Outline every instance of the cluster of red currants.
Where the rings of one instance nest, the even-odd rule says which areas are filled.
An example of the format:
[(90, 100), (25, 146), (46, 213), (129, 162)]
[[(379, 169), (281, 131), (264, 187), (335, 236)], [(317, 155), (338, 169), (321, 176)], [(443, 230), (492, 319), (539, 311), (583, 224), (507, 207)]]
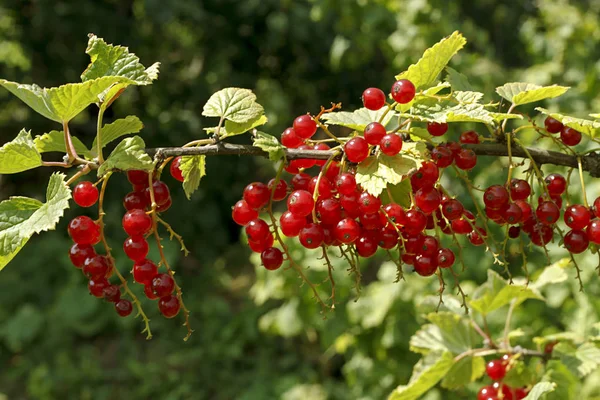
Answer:
[(525, 388), (513, 388), (500, 382), (505, 378), (510, 359), (510, 355), (506, 354), (500, 359), (496, 359), (489, 362), (486, 366), (486, 374), (494, 381), (493, 384), (484, 386), (479, 390), (477, 398), (479, 400), (499, 400), (501, 395), (503, 400), (519, 400), (523, 399), (527, 396), (528, 392)]

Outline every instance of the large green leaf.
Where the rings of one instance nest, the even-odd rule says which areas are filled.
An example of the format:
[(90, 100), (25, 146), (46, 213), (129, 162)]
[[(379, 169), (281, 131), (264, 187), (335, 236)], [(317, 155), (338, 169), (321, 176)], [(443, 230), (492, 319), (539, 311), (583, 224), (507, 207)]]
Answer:
[[(496, 123), (496, 119), (492, 112), (488, 111), (482, 104), (476, 103), (458, 103), (456, 98), (442, 100), (428, 99), (413, 104), (410, 113), (401, 113), (400, 117), (410, 118), (417, 121), (442, 123), (453, 122), (478, 122), (492, 125)], [(475, 94), (465, 94), (467, 92), (459, 92), (465, 95), (463, 100), (476, 100)]]
[(443, 39), (433, 46), (425, 51), (422, 57), (417, 63), (410, 66), (408, 70), (396, 76), (396, 79), (409, 79), (415, 86), (418, 89), (432, 85), (436, 80), (440, 73), (444, 70), (451, 59), (459, 50), (463, 48), (466, 43), (466, 39), (457, 30), (451, 35)]
[(540, 289), (548, 285), (562, 282), (566, 281), (568, 278), (565, 268), (570, 265), (571, 259), (566, 257), (555, 262), (551, 265), (543, 269), (542, 273), (540, 275), (531, 286), (535, 289)]
[[(367, 125), (373, 122), (378, 122), (386, 112), (387, 107), (383, 107), (375, 112), (366, 108), (362, 108), (358, 109), (353, 112), (340, 111), (338, 112), (332, 112), (323, 114), (321, 118), (326, 121), (327, 125), (343, 126), (358, 131), (363, 132)], [(398, 115), (390, 111), (385, 116), (382, 121), (383, 126), (387, 125), (394, 115)]]
[(446, 67), (446, 71), (448, 74), (446, 80), (451, 86), (453, 90), (458, 91), (472, 91), (473, 88), (468, 79), (464, 74), (460, 73), (454, 69), (450, 67)]
[(442, 381), (442, 387), (453, 390), (461, 388), (478, 379), (485, 373), (485, 359), (482, 357), (465, 357), (454, 364)]
[(71, 192), (65, 181), (65, 174), (55, 173), (51, 177), (47, 189), (45, 204), (37, 200), (24, 197), (13, 197), (0, 203), (0, 270), (6, 266), (22, 248), (33, 234), (48, 230), (53, 230), (63, 214), (64, 210), (68, 208)]
[(190, 199), (193, 192), (195, 192), (199, 186), (201, 178), (206, 175), (205, 167), (206, 155), (199, 155), (197, 156), (185, 156), (181, 158), (180, 168), (184, 178), (183, 187), (187, 198)]
[(0, 84), (19, 98), (38, 113), (49, 119), (59, 122), (68, 122), (91, 104), (99, 102), (99, 96), (106, 90), (113, 85), (120, 82), (127, 81), (126, 78), (110, 76), (90, 80), (82, 83), (72, 83), (53, 88), (42, 88), (36, 85), (21, 84), (0, 79)]
[(600, 364), (600, 349), (595, 344), (589, 343), (585, 343), (577, 347), (571, 343), (561, 342), (554, 347), (553, 355), (559, 357), (562, 363), (580, 378), (588, 375), (596, 369)]
[(142, 138), (138, 136), (123, 139), (115, 148), (98, 170), (98, 175), (101, 176), (112, 170), (131, 170), (131, 169), (151, 171), (154, 165), (152, 160), (145, 151), (145, 144)]
[(379, 196), (385, 189), (388, 185), (395, 185), (400, 183), (409, 172), (420, 167), (420, 160), (414, 157), (402, 153), (392, 157), (381, 154), (378, 156), (373, 156), (369, 157), (358, 165), (356, 176), (356, 182), (360, 184), (363, 189), (374, 196)]
[(488, 272), (488, 278), (487, 282), (476, 290), (470, 303), (470, 307), (484, 315), (486, 315), (493, 311), (510, 303), (514, 300), (517, 305), (528, 299), (535, 299), (544, 300), (543, 296), (535, 289), (522, 285), (510, 284), (497, 273), (490, 269)]
[(272, 161), (277, 161), (283, 158), (285, 154), (284, 147), (274, 136), (267, 134), (263, 132), (256, 132), (256, 135), (254, 139), (254, 146), (258, 147), (269, 154), (269, 159)]
[(34, 141), (32, 140), (30, 132), (23, 129), (20, 132), (14, 140), (3, 145), (0, 149), (0, 174), (10, 174), (24, 171), (38, 167), (42, 165), (42, 158), (35, 145)]
[(388, 396), (388, 400), (416, 400), (425, 393), (437, 384), (448, 372), (452, 368), (454, 361), (452, 354), (447, 352), (435, 352), (424, 357), (415, 365), (412, 375), (408, 384), (398, 387)]
[(423, 354), (426, 354), (432, 351), (448, 351), (455, 354), (459, 354), (472, 349), (481, 342), (480, 338), (476, 333), (471, 324), (464, 316), (445, 311), (446, 312), (431, 313), (427, 315), (427, 319), (432, 323), (425, 325), (410, 338), (410, 347), (411, 351)]
[(599, 133), (600, 129), (600, 121), (595, 121), (573, 117), (550, 111), (540, 107), (537, 107), (536, 110), (543, 114), (550, 116), (555, 119), (559, 120), (564, 125), (572, 128), (584, 134), (593, 138)]
[(202, 115), (210, 117), (219, 117), (240, 124), (253, 120), (260, 116), (264, 113), (264, 109), (260, 104), (256, 102), (256, 96), (251, 90), (242, 88), (233, 87), (220, 90), (212, 95), (204, 106)]
[[(112, 123), (104, 125), (101, 129), (102, 148), (104, 147), (109, 143), (121, 137), (126, 135), (140, 132), (143, 127), (143, 123), (135, 116), (128, 116), (125, 118), (118, 119)], [(97, 147), (97, 138), (95, 138), (92, 147), (92, 152), (96, 153)]]
[(504, 85), (496, 88), (496, 91), (499, 95), (515, 105), (519, 105), (526, 104), (560, 96), (570, 89), (567, 87), (554, 85), (543, 87), (535, 84), (519, 82), (515, 82), (511, 83), (507, 83)]
[(543, 382), (547, 382), (555, 384), (555, 391), (551, 392), (546, 395), (545, 400), (558, 400), (575, 399), (576, 394), (579, 381), (575, 375), (573, 375), (569, 369), (559, 361), (555, 360), (548, 361), (546, 372), (542, 380)]
[[(40, 153), (51, 152), (57, 152), (66, 153), (66, 147), (64, 139), (64, 132), (61, 131), (54, 130), (37, 137), (34, 140), (35, 146)], [(90, 152), (84, 144), (76, 137), (72, 137), (72, 142), (78, 155), (83, 155), (87, 157), (91, 156)]]
[(554, 391), (556, 387), (556, 384), (549, 382), (540, 382), (533, 386), (533, 387), (528, 394), (523, 400), (539, 400), (544, 394), (549, 393)]
[(524, 362), (520, 360), (514, 360), (511, 362), (511, 366), (502, 382), (512, 387), (521, 387), (528, 386), (533, 383), (535, 383), (538, 378)]
[(231, 121), (227, 120), (225, 123), (225, 132), (220, 135), (222, 139), (229, 137), (238, 135), (249, 131), (259, 126), (266, 124), (269, 121), (265, 115), (260, 115), (253, 119), (243, 123), (238, 123)]

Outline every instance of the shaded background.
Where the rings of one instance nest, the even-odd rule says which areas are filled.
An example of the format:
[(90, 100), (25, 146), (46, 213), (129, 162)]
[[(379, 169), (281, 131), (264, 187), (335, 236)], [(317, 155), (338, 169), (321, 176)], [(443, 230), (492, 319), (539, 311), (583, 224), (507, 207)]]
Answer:
[[(175, 206), (164, 215), (184, 238), (193, 255), (183, 260), (174, 245), (167, 245), (168, 256), (176, 267), (196, 332), (186, 344), (180, 319), (163, 321), (152, 303), (147, 304), (155, 337), (145, 342), (139, 319), (117, 317), (112, 307), (88, 295), (85, 280), (69, 263), (66, 221), (82, 212), (71, 208), (55, 232), (34, 238), (0, 275), (0, 391), (10, 399), (338, 399), (383, 399), (395, 386), (407, 382), (417, 356), (408, 351), (408, 339), (422, 322), (415, 304), (425, 295), (435, 293), (437, 282), (411, 278), (403, 284), (390, 284), (396, 273), (378, 258), (364, 266), (365, 285), (359, 302), (341, 263), (337, 268), (339, 303), (336, 313), (323, 320), (306, 287), (302, 287), (291, 270), (265, 274), (240, 239), (240, 229), (230, 221), (230, 209), (248, 182), (272, 178), (274, 168), (263, 160), (231, 157), (212, 157), (200, 189), (188, 203), (176, 182), (168, 178)], [(557, 83), (575, 87), (553, 107), (582, 116), (599, 111), (600, 1), (522, 1), (501, 3), (495, 0), (325, 0), (321, 1), (257, 0), (232, 1), (222, 0), (108, 0), (100, 1), (0, 0), (0, 77), (48, 87), (78, 81), (89, 60), (84, 52), (90, 31), (112, 43), (127, 45), (147, 65), (159, 60), (162, 64), (159, 80), (150, 87), (129, 89), (105, 116), (106, 122), (135, 113), (145, 124), (143, 135), (148, 147), (178, 145), (203, 136), (202, 128), (215, 122), (199, 118), (202, 107), (212, 92), (230, 85), (254, 89), (270, 120), (265, 130), (276, 134), (289, 125), (295, 116), (335, 101), (349, 109), (360, 106), (361, 90), (372, 85), (387, 90), (396, 74), (418, 59), (423, 50), (455, 30), (463, 31), (470, 44), (451, 64), (490, 97), (498, 84), (520, 80), (544, 84)], [(0, 91), (0, 143), (11, 140), (23, 126), (40, 135), (58, 126), (36, 115), (6, 91)], [(107, 196), (108, 233), (122, 272), (131, 268), (119, 248), (125, 236), (120, 227), (121, 197), (129, 191), (125, 177), (113, 177)], [(1, 199), (15, 194), (39, 197), (51, 171), (41, 170), (0, 178)], [(516, 317), (536, 331), (570, 328), (571, 318), (535, 303)], [(573, 298), (567, 287), (552, 305), (577, 315), (578, 330), (598, 320), (596, 300)], [(480, 249), (466, 254), (468, 269), (462, 279), (482, 282), (491, 261), (482, 261)], [(72, 123), (72, 131), (89, 145), (95, 132), (94, 107)], [(474, 387), (452, 395), (434, 391), (428, 398), (473, 398)], [(486, 169), (493, 160), (480, 160), (478, 183), (492, 181)], [(305, 265), (317, 264), (315, 255), (296, 250)], [(529, 259), (534, 267), (545, 262), (539, 253)], [(316, 281), (324, 277), (317, 266), (310, 271)], [(587, 302), (583, 312), (578, 301)], [(589, 291), (598, 289), (594, 280)]]

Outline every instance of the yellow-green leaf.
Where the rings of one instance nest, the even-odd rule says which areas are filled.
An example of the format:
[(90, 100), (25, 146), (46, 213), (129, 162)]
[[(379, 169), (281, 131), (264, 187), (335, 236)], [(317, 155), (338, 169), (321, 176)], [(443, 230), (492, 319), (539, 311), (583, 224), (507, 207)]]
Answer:
[(213, 94), (206, 103), (203, 109), (202, 115), (210, 117), (219, 117), (237, 123), (245, 123), (257, 118), (264, 113), (264, 109), (260, 104), (256, 102), (256, 96), (251, 90), (242, 88), (230, 87), (221, 90)]
[(564, 125), (572, 128), (584, 134), (593, 138), (599, 133), (600, 129), (600, 121), (595, 121), (578, 118), (573, 117), (550, 111), (540, 107), (537, 107), (536, 110), (543, 114), (550, 116), (555, 119), (559, 120)]
[[(323, 114), (321, 118), (326, 121), (327, 125), (343, 126), (361, 132), (366, 128), (366, 126), (372, 122), (378, 122), (386, 112), (387, 107), (382, 107), (381, 109), (374, 111), (363, 108), (358, 109), (353, 112), (340, 111), (327, 113)], [(382, 121), (384, 127), (396, 113), (388, 112)]]
[(496, 91), (499, 95), (515, 105), (521, 105), (539, 101), (560, 96), (570, 89), (569, 87), (554, 85), (543, 87), (532, 83), (512, 82), (496, 88)]
[(0, 174), (10, 174), (24, 171), (38, 167), (42, 165), (42, 158), (35, 145), (34, 141), (32, 140), (30, 132), (23, 129), (14, 140), (3, 145), (0, 149)]
[[(40, 153), (51, 152), (57, 152), (66, 153), (66, 147), (64, 139), (64, 132), (61, 131), (54, 130), (39, 136), (34, 139), (35, 146)], [(86, 157), (90, 157), (91, 153), (83, 143), (76, 137), (72, 137), (72, 142), (77, 153)]]
[(183, 187), (187, 198), (190, 199), (192, 194), (198, 189), (201, 179), (206, 175), (205, 166), (206, 155), (199, 155), (197, 156), (183, 156), (181, 160), (180, 167), (184, 178)]

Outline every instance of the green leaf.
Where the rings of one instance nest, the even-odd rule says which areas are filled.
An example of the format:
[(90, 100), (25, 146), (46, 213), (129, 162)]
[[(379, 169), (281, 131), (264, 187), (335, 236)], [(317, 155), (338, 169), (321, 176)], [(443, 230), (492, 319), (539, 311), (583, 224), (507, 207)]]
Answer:
[(569, 87), (554, 85), (543, 87), (535, 84), (519, 82), (515, 82), (511, 83), (507, 83), (504, 85), (496, 88), (496, 92), (503, 98), (516, 105), (521, 105), (539, 101), (560, 96), (570, 89)]
[(508, 304), (514, 300), (517, 305), (528, 299), (535, 299), (544, 300), (543, 296), (535, 289), (528, 287), (514, 284), (510, 284), (497, 273), (492, 270), (488, 270), (488, 279), (486, 283), (478, 288), (470, 302), (470, 307), (482, 314), (486, 315), (495, 310)]
[(595, 113), (594, 114), (590, 114), (588, 115), (595, 119), (600, 119), (600, 113)]
[(451, 86), (453, 90), (458, 91), (472, 91), (473, 88), (465, 75), (461, 73), (450, 67), (446, 67), (446, 71), (448, 74), (446, 80)]
[(190, 199), (192, 194), (196, 191), (199, 186), (201, 178), (206, 175), (205, 166), (206, 155), (200, 155), (198, 156), (183, 156), (181, 160), (180, 167), (184, 178), (183, 187), (187, 198)]
[(46, 204), (37, 200), (24, 197), (13, 197), (0, 203), (0, 270), (4, 268), (21, 249), (33, 234), (48, 230), (53, 230), (63, 214), (64, 210), (68, 208), (71, 192), (65, 181), (65, 174), (55, 173), (50, 178), (46, 195)]
[(591, 343), (585, 343), (577, 347), (570, 343), (562, 342), (554, 346), (553, 356), (559, 357), (561, 361), (566, 367), (580, 378), (585, 377), (598, 368), (600, 364), (600, 349)]
[(285, 156), (284, 146), (278, 141), (276, 137), (270, 135), (263, 132), (257, 131), (254, 138), (254, 146), (258, 147), (269, 154), (269, 159), (272, 161), (277, 161), (281, 159)]
[(547, 285), (552, 284), (563, 282), (567, 280), (568, 276), (564, 269), (571, 263), (571, 258), (562, 258), (562, 259), (545, 268), (540, 275), (531, 286), (535, 289), (540, 289)]
[(484, 94), (480, 92), (470, 91), (456, 91), (452, 93), (454, 98), (461, 103), (465, 104), (480, 103), (484, 96)]
[(433, 46), (425, 51), (423, 56), (417, 63), (410, 66), (408, 70), (396, 76), (396, 80), (403, 79), (407, 79), (411, 81), (417, 89), (428, 86), (434, 83), (440, 73), (444, 70), (451, 59), (459, 50), (463, 48), (466, 43), (466, 39), (457, 30), (451, 35), (443, 39)]
[[(36, 136), (34, 142), (37, 149), (40, 153), (51, 152), (57, 152), (66, 153), (66, 147), (64, 139), (64, 132), (62, 131), (53, 130), (40, 136)], [(91, 157), (91, 153), (83, 143), (76, 137), (72, 137), (72, 141), (76, 151), (79, 155), (83, 155), (87, 157)]]
[(450, 99), (442, 100), (429, 99), (414, 104), (411, 109), (411, 113), (401, 113), (400, 117), (411, 118), (416, 121), (445, 123), (452, 122), (478, 122), (492, 125), (496, 123), (495, 119), (490, 111), (486, 110), (482, 104), (474, 103), (463, 103), (457, 104), (456, 100)]
[(265, 125), (268, 121), (267, 117), (265, 115), (261, 115), (247, 122), (242, 123), (238, 123), (227, 120), (224, 127), (226, 132), (220, 134), (222, 139), (229, 137), (238, 135), (244, 133), (253, 129), (259, 126)]
[(42, 165), (42, 159), (40, 154), (36, 148), (34, 141), (32, 140), (30, 132), (23, 129), (20, 132), (14, 140), (3, 145), (0, 149), (0, 174), (10, 174), (24, 171), (38, 167)]
[(556, 384), (549, 382), (540, 382), (533, 386), (533, 387), (528, 394), (523, 400), (538, 400), (542, 396), (547, 393), (553, 392), (556, 388)]
[(480, 338), (476, 333), (469, 321), (461, 315), (445, 311), (447, 312), (429, 313), (426, 318), (432, 323), (425, 325), (410, 338), (410, 350), (417, 353), (426, 354), (432, 351), (448, 351), (455, 354), (459, 354), (472, 349), (481, 342)]
[(256, 96), (251, 90), (240, 88), (232, 87), (220, 90), (212, 95), (204, 106), (202, 115), (209, 117), (219, 117), (237, 123), (245, 123), (255, 119), (264, 113), (263, 107), (256, 102)]
[(577, 387), (579, 382), (577, 378), (570, 372), (568, 368), (556, 360), (550, 360), (547, 365), (546, 373), (541, 381), (555, 384), (555, 391), (547, 394), (545, 400), (563, 400), (576, 398)]
[(42, 88), (36, 85), (21, 84), (0, 79), (0, 84), (20, 99), (37, 112), (47, 118), (59, 122), (68, 122), (91, 104), (99, 102), (99, 97), (103, 92), (116, 83), (123, 82), (126, 78), (110, 76), (91, 80), (81, 83), (72, 83), (53, 88)]
[(525, 118), (522, 115), (518, 114), (506, 113), (490, 112), (490, 114), (494, 120), (498, 123), (509, 119), (521, 119)]
[(101, 176), (112, 170), (122, 170), (124, 171), (133, 169), (151, 171), (154, 165), (152, 160), (145, 151), (145, 144), (142, 138), (138, 136), (123, 139), (115, 148), (98, 170), (98, 175)]
[[(373, 122), (378, 122), (382, 117), (388, 108), (383, 106), (380, 110), (374, 111), (363, 108), (358, 109), (353, 112), (349, 112), (343, 111), (326, 113), (322, 115), (321, 119), (325, 120), (327, 125), (343, 126), (352, 129), (356, 131), (363, 132), (367, 125)], [(385, 116), (381, 123), (386, 126), (389, 122), (396, 114), (393, 112), (388, 112)]]
[(129, 52), (128, 47), (118, 46), (107, 44), (102, 38), (98, 38), (96, 35), (90, 34), (86, 54), (90, 55), (91, 63), (82, 74), (80, 79), (84, 82), (107, 76), (113, 76), (124, 77), (131, 81), (127, 84), (144, 85), (151, 84), (153, 80), (157, 79), (159, 67), (160, 63), (156, 63), (146, 69), (140, 62), (138, 57), (134, 54)]
[(512, 366), (510, 368), (502, 382), (512, 387), (521, 387), (528, 386), (536, 381), (536, 377), (523, 361), (518, 360), (512, 362)]
[(356, 176), (356, 182), (360, 184), (363, 189), (374, 196), (379, 196), (384, 189), (389, 185), (395, 185), (400, 183), (409, 172), (420, 167), (421, 162), (415, 158), (406, 154), (401, 154), (392, 157), (384, 155), (374, 156), (369, 157), (358, 165)]
[[(143, 127), (143, 123), (135, 116), (128, 116), (125, 118), (118, 119), (112, 123), (104, 125), (101, 129), (102, 147), (104, 148), (109, 143), (123, 136), (140, 132)], [(95, 138), (92, 147), (92, 151), (95, 153), (97, 149), (97, 138)]]
[(419, 127), (411, 127), (410, 130), (410, 135), (412, 140), (415, 141), (430, 141), (434, 138), (433, 137), (427, 130), (427, 129)]
[(482, 357), (465, 357), (453, 365), (444, 378), (441, 385), (445, 388), (452, 390), (455, 390), (465, 386), (469, 383), (479, 379), (485, 372), (485, 359)]
[(572, 128), (590, 137), (595, 138), (600, 130), (600, 121), (594, 121), (572, 117), (550, 111), (540, 107), (537, 107), (536, 110), (543, 114), (548, 115), (555, 119), (559, 120), (564, 125)]
[(447, 352), (441, 353), (432, 353), (422, 358), (415, 366), (408, 385), (400, 386), (389, 395), (388, 400), (416, 400), (425, 393), (437, 384), (448, 372), (452, 368), (454, 361), (452, 354)]

